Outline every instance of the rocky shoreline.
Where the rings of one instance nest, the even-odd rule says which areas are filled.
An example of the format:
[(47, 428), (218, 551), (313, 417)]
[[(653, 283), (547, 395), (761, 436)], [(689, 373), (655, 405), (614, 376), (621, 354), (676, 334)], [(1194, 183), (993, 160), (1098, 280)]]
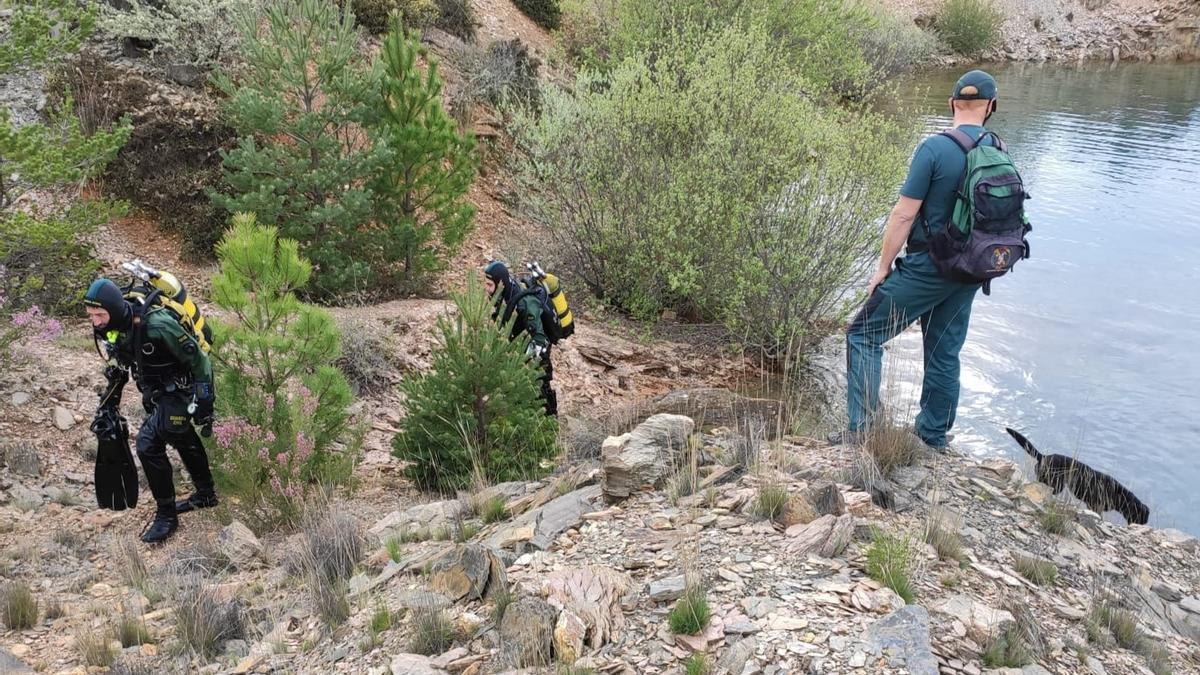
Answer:
[[(527, 672), (679, 673), (694, 653), (704, 654), (711, 673), (779, 675), (785, 673), (1144, 673), (1153, 654), (1154, 672), (1193, 672), (1200, 667), (1200, 541), (1177, 531), (1115, 525), (1087, 511), (1061, 505), (1012, 461), (923, 454), (883, 475), (867, 471), (863, 451), (791, 436), (770, 440), (740, 419), (721, 417), (731, 426), (709, 426), (710, 415), (655, 414), (625, 434), (576, 448), (584, 455), (541, 482), (501, 484), (458, 499), (434, 501), (395, 490), (398, 464), (386, 454), (359, 468), (366, 486), (338, 504), (362, 526), (365, 557), (347, 586), (351, 615), (333, 631), (308, 604), (304, 582), (287, 570), (305, 534), (254, 534), (226, 513), (192, 523), (172, 546), (145, 553), (152, 580), (189, 554), (221, 561), (202, 573), (204, 584), (240, 606), (249, 630), (222, 645), (222, 655), (209, 662), (168, 648), (177, 620), (170, 599), (153, 598), (127, 584), (111, 546), (137, 529), (133, 517), (64, 503), (58, 492), (80, 478), (82, 460), (59, 461), (49, 477), (10, 453), (0, 487), (7, 578), (31, 580), (36, 594), (66, 607), (62, 616), (0, 635), (0, 663), (26, 663), (42, 672), (84, 673), (72, 636), (104, 625), (104, 607), (136, 607), (157, 643), (124, 648), (120, 661), (162, 672), (239, 673), (308, 672), (394, 674)], [(672, 634), (667, 615), (690, 588), (703, 589), (713, 616), (696, 635)], [(453, 625), (453, 645), (428, 657), (408, 652), (420, 622), (433, 611)], [(1013, 630), (1024, 635), (1031, 661), (1012, 671), (987, 667), (984, 655)], [(911, 587), (912, 602), (904, 601), (877, 572), (880, 536), (902, 548), (891, 553)], [(1123, 645), (1096, 616), (1109, 606), (1133, 616), (1139, 642)], [(396, 625), (365, 645), (371, 619), (381, 606), (396, 614)], [(38, 524), (46, 519), (82, 537), (75, 550)], [(505, 503), (505, 520), (485, 525), (480, 505), (494, 499)], [(775, 515), (763, 513), (764, 493), (785, 495)], [(1046, 513), (1066, 508), (1056, 534), (1046, 530)]]

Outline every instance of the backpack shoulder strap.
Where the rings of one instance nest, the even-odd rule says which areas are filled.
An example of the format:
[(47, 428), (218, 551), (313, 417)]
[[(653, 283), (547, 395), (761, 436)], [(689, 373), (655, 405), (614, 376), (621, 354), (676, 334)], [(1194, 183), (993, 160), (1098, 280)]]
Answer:
[(986, 132), (977, 139), (973, 139), (969, 134), (956, 127), (943, 131), (940, 135), (950, 138), (965, 154), (970, 152), (986, 136), (992, 132)]

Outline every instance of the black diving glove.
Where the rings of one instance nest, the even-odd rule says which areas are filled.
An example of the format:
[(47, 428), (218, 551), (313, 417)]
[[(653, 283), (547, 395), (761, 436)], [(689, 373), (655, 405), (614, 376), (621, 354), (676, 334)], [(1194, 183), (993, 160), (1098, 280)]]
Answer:
[(194, 399), (190, 410), (195, 424), (202, 427), (202, 435), (207, 436), (211, 434), (211, 427), (214, 420), (214, 405), (215, 397), (211, 383), (198, 382), (193, 385), (193, 395)]

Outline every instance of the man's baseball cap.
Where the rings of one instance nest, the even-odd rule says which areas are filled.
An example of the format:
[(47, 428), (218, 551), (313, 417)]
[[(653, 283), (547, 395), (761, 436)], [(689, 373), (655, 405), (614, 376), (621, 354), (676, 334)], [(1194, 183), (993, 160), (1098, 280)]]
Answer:
[(971, 70), (960, 77), (956, 83), (951, 97), (958, 100), (989, 100), (997, 97), (997, 85), (995, 79), (985, 71), (979, 70)]

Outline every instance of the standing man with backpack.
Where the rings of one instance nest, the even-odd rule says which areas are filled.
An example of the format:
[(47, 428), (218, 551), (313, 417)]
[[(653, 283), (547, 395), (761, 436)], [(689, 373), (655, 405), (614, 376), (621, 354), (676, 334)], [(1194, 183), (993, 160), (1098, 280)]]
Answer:
[[(132, 372), (147, 416), (136, 438), (136, 449), (156, 505), (155, 517), (142, 534), (142, 542), (162, 543), (178, 528), (178, 513), (215, 506), (218, 502), (206, 451), (192, 423), (209, 429), (213, 420), (214, 389), (211, 361), (198, 342), (165, 307), (152, 304), (136, 305), (128, 300), (116, 284), (107, 279), (97, 279), (88, 289), (84, 302), (98, 345), (102, 345), (109, 364), (104, 373), (109, 384), (97, 414), (97, 418), (118, 411), (122, 390)], [(166, 453), (167, 443), (177, 450), (196, 488), (196, 493), (177, 503), (171, 464)]]
[(548, 305), (547, 298), (542, 296), (544, 290), (534, 279), (525, 287), (516, 280), (502, 261), (493, 260), (484, 269), (485, 289), (489, 295), (494, 297), (496, 303), (492, 318), (504, 324), (515, 316), (510, 339), (515, 339), (523, 333), (527, 333), (530, 341), (526, 350), (526, 357), (539, 361), (543, 371), (541, 382), (541, 397), (544, 401), (546, 415), (557, 416), (557, 396), (551, 385), (553, 370), (551, 358), (551, 342), (543, 317)]
[[(847, 327), (848, 428), (828, 439), (835, 444), (862, 443), (878, 409), (883, 345), (915, 321), (920, 321), (924, 346), (924, 376), (915, 433), (929, 447), (940, 450), (947, 446), (947, 434), (954, 422), (960, 388), (960, 350), (965, 343), (973, 300), (982, 286), (987, 293), (990, 280), (1007, 272), (1019, 260), (1029, 255), (1024, 237), (1029, 228), (1022, 206), (1027, 195), (1000, 138), (983, 127), (997, 106), (997, 85), (991, 74), (973, 69), (956, 81), (949, 103), (953, 116), (953, 129), (927, 138), (916, 149), (898, 201), (887, 220), (879, 263), (868, 285), (868, 301)], [(905, 246), (907, 255), (896, 259)]]

